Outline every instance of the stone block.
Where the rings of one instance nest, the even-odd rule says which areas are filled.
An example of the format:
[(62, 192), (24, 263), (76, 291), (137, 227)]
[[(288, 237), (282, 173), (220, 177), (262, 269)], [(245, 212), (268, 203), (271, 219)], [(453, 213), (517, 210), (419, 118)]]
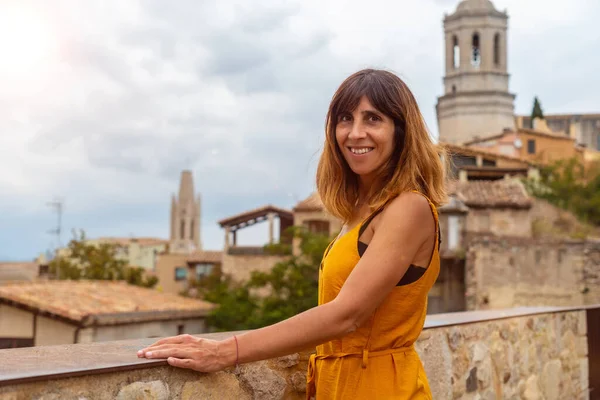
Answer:
[(299, 362), (299, 355), (300, 354), (296, 353), (294, 354), (281, 357), (275, 359), (276, 364), (281, 368), (289, 368), (298, 364)]
[(580, 336), (576, 338), (577, 355), (581, 357), (586, 357), (588, 354), (588, 341), (587, 336)]
[(457, 327), (453, 327), (449, 329), (447, 334), (448, 338), (448, 344), (451, 350), (455, 351), (462, 346), (463, 342), (463, 339), (462, 334), (459, 328)]
[(577, 335), (587, 335), (587, 318), (586, 313), (587, 312), (583, 311), (578, 312)]
[(562, 376), (562, 363), (558, 360), (552, 360), (545, 364), (543, 371), (540, 377), (540, 384), (543, 395), (545, 400), (558, 400), (559, 398), (560, 384)]
[(449, 348), (446, 335), (443, 330), (434, 330), (429, 340), (421, 343), (421, 347), (419, 355), (424, 364), (424, 368), (428, 377), (436, 378), (429, 381), (433, 396), (433, 398), (447, 399), (452, 398), (452, 376), (448, 372), (453, 370), (452, 361), (452, 355)]
[(523, 393), (523, 399), (526, 400), (542, 400), (542, 399), (539, 387), (538, 378), (536, 375), (531, 375), (527, 380), (525, 385), (525, 389)]
[(248, 386), (252, 391), (253, 397), (251, 398), (258, 400), (278, 400), (283, 398), (287, 385), (286, 380), (268, 367), (265, 362), (256, 362), (241, 366), (240, 380), (243, 384)]
[(156, 380), (157, 381), (143, 382), (135, 382), (121, 388), (115, 400), (169, 400), (169, 390), (166, 384), (162, 381)]
[(199, 375), (198, 379), (193, 381), (189, 381), (184, 384), (181, 395), (181, 400), (192, 400), (196, 399), (211, 400), (250, 400), (252, 397), (242, 389), (239, 382), (235, 376), (230, 373), (222, 372)]
[(305, 393), (306, 391), (306, 373), (304, 372), (297, 371), (292, 374), (289, 378), (292, 386), (295, 391), (299, 393)]

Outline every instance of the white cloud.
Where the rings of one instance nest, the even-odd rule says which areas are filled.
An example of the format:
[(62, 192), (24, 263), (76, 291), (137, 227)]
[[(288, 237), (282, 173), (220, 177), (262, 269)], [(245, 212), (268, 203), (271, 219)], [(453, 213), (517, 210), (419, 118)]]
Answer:
[[(16, 227), (37, 226), (41, 215), (50, 214), (44, 204), (54, 196), (66, 198), (71, 223), (99, 234), (168, 234), (167, 219), (170, 192), (176, 192), (180, 169), (193, 168), (197, 187), (206, 198), (203, 226), (214, 225), (205, 235), (205, 243), (214, 249), (223, 241), (215, 220), (268, 202), (294, 203), (288, 192), (300, 200), (313, 188), (314, 171), (322, 141), (324, 115), (333, 91), (349, 73), (368, 66), (390, 69), (402, 76), (413, 90), (431, 131), (437, 132), (434, 105), (442, 91), (443, 57), (443, 15), (454, 11), (457, 2), (448, 0), (408, 1), (309, 0), (284, 2), (256, 0), (249, 3), (180, 1), (173, 3), (156, 0), (85, 2), (69, 0), (55, 2), (11, 0), (0, 3), (1, 15), (11, 15), (7, 7), (19, 7), (19, 32), (36, 22), (26, 41), (40, 46), (33, 54), (23, 53), (10, 70), (0, 68), (0, 213), (10, 210), (12, 226), (0, 223), (0, 239), (8, 238), (28, 254), (48, 241), (40, 237), (23, 246), (25, 239), (7, 234)], [(509, 13), (509, 63), (512, 91), (517, 94), (516, 111), (528, 114), (533, 96), (539, 95), (546, 112), (597, 112), (600, 81), (594, 78), (600, 67), (600, 57), (592, 50), (598, 47), (596, 28), (600, 7), (594, 0), (563, 2), (496, 0), (496, 7)], [(22, 39), (8, 35), (13, 41), (0, 40), (0, 64), (8, 65), (6, 49)], [(122, 211), (136, 205), (149, 213), (145, 219)], [(98, 219), (114, 218), (112, 225)], [(42, 56), (44, 62), (30, 63)]]

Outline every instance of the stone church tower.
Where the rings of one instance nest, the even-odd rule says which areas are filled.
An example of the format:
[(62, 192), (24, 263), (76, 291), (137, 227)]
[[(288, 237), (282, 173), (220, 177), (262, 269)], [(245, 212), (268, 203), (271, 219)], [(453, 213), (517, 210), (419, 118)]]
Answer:
[(182, 171), (178, 198), (174, 194), (172, 198), (170, 220), (170, 252), (175, 253), (188, 253), (193, 251), (202, 249), (200, 234), (201, 209), (200, 204), (200, 196), (195, 198), (192, 172), (188, 170)]
[(462, 0), (453, 14), (444, 16), (445, 47), (445, 62), (444, 95), (438, 98), (438, 102), (436, 107), (440, 141), (456, 144), (462, 143), (479, 136), (500, 133), (506, 128), (514, 129), (514, 94), (509, 93), (509, 75), (507, 69), (507, 14), (496, 10), (490, 0)]

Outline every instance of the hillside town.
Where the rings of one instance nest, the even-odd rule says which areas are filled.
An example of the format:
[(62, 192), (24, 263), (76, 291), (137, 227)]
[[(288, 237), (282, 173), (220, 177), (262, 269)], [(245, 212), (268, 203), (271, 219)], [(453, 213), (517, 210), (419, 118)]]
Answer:
[[(442, 95), (437, 98), (436, 110), (439, 149), (444, 149), (449, 158), (447, 189), (450, 201), (439, 209), (441, 271), (428, 297), (427, 318), (455, 313), (529, 309), (549, 307), (580, 308), (600, 305), (600, 226), (532, 190), (553, 166), (574, 161), (586, 171), (600, 171), (600, 109), (594, 114), (544, 114), (540, 109), (529, 115), (517, 115), (508, 81), (517, 71), (509, 71), (508, 11), (499, 11), (489, 0), (462, 0), (443, 20), (444, 73)], [(213, 221), (221, 230), (224, 246), (219, 250), (205, 250), (203, 231), (202, 177), (187, 168), (172, 178), (170, 209), (165, 211), (164, 237), (153, 237), (141, 231), (130, 237), (119, 237), (107, 230), (106, 236), (73, 238), (73, 244), (57, 248), (53, 254), (32, 255), (28, 261), (0, 261), (0, 349), (10, 349), (153, 338), (184, 334), (204, 334), (219, 331), (210, 315), (220, 306), (202, 294), (212, 279), (240, 286), (251, 281), (256, 273), (269, 274), (274, 267), (304, 254), (300, 239), (289, 232), (294, 228), (332, 240), (340, 231), (343, 222), (327, 212), (317, 192), (304, 193), (303, 199), (290, 207), (284, 204), (239, 204), (239, 213)], [(520, 392), (487, 398), (524, 398), (535, 399), (599, 398), (550, 396), (537, 380), (533, 389), (521, 383)], [(267, 225), (263, 245), (248, 245), (238, 238), (238, 231), (258, 224)], [(94, 252), (107, 259), (98, 279), (81, 278), (81, 270), (92, 264), (81, 258)], [(469, 399), (469, 370), (459, 376), (466, 387), (446, 398)], [(271, 293), (265, 288), (256, 291), (257, 300)], [(588, 326), (587, 333), (600, 335), (600, 328)], [(538, 390), (545, 394), (536, 397), (530, 393)], [(597, 360), (589, 365), (600, 370)], [(503, 381), (508, 385), (510, 374)]]

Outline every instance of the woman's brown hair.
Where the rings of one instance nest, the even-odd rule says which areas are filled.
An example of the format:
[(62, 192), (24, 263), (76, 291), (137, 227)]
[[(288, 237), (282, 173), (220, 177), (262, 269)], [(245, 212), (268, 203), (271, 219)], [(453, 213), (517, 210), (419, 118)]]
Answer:
[(339, 115), (352, 112), (358, 105), (362, 97), (366, 96), (372, 105), (381, 112), (393, 119), (395, 127), (394, 140), (394, 150), (388, 162), (384, 166), (366, 199), (371, 209), (377, 209), (402, 192), (416, 190), (424, 194), (437, 206), (446, 202), (445, 169), (442, 160), (448, 160), (443, 150), (434, 144), (429, 134), (415, 98), (405, 83), (393, 73), (382, 70), (365, 69), (355, 73), (346, 79), (334, 94), (327, 114), (325, 131), (326, 135), (324, 149), (319, 161), (317, 172), (317, 190), (325, 207), (330, 213), (346, 222), (350, 221), (359, 198), (359, 184), (358, 177), (350, 168), (343, 156), (336, 139), (336, 127)]

